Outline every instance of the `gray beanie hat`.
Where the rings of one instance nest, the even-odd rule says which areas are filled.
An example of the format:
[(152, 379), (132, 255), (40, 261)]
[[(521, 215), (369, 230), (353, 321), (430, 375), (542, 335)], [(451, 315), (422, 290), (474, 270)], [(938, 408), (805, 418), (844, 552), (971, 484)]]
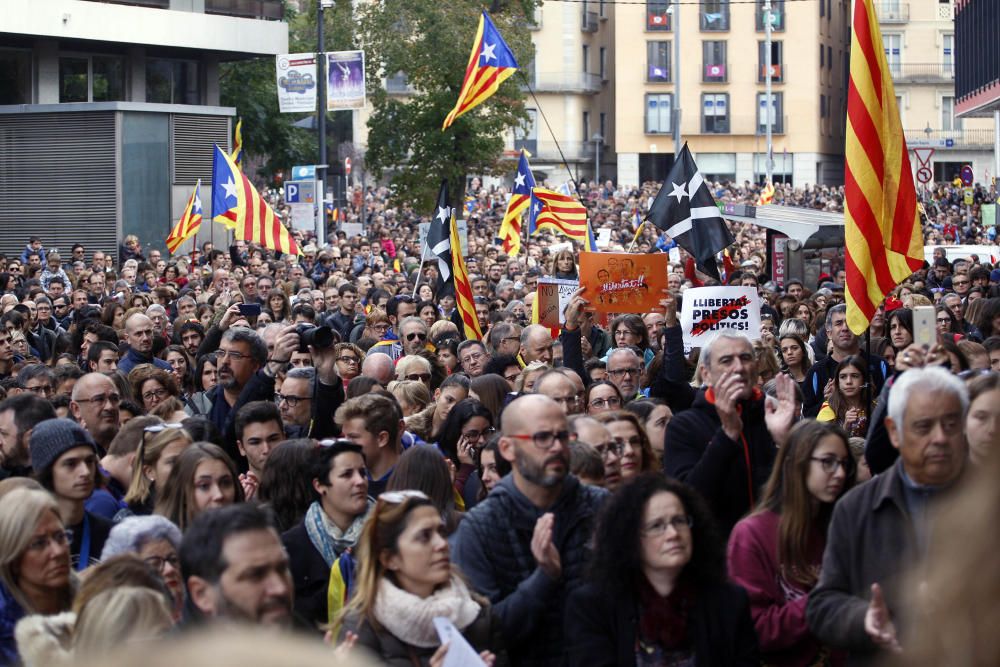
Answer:
[(29, 445), (32, 467), (36, 474), (41, 473), (52, 465), (65, 452), (76, 447), (89, 446), (97, 453), (97, 448), (91, 435), (81, 426), (72, 420), (64, 418), (44, 420), (34, 427), (31, 434)]

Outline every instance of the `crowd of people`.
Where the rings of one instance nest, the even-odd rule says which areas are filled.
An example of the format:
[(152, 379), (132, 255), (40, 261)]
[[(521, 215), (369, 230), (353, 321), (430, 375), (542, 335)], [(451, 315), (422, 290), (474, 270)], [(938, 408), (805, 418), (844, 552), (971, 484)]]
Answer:
[[(422, 261), (414, 210), (392, 206), (387, 188), (353, 191), (345, 217), (365, 224), (364, 236), (300, 237), (302, 256), (280, 256), (238, 240), (224, 249), (208, 243), (171, 257), (129, 236), (114, 254), (76, 244), (66, 256), (33, 236), (20, 255), (0, 256), (0, 665), (108, 664), (139, 645), (229, 623), (297, 635), (348, 661), (366, 655), (377, 664), (438, 666), (464, 642), (488, 665), (736, 665), (987, 664), (1000, 658), (987, 626), (995, 567), (989, 564), (1000, 448), (1000, 270), (993, 256), (947, 257), (944, 250), (886, 297), (863, 340), (848, 329), (842, 269), (823, 274), (817, 284), (768, 276), (763, 229), (735, 224), (728, 283), (759, 290), (762, 330), (750, 336), (723, 333), (699, 350), (685, 347), (679, 314), (687, 288), (713, 282), (684, 260), (672, 263), (658, 310), (606, 317), (593, 308), (586, 283), (573, 294), (558, 332), (530, 320), (539, 277), (578, 278), (578, 254), (548, 234), (526, 239), (522, 253), (508, 257), (495, 239), (507, 196), (473, 179), (464, 214), (469, 223), (467, 265), (483, 340), (466, 339), (436, 261)], [(628, 249), (657, 186), (617, 187), (610, 183), (579, 186), (595, 230), (611, 230), (610, 249)], [(927, 242), (991, 243), (977, 208), (991, 199), (981, 190), (973, 207), (956, 204), (960, 188), (942, 184), (923, 202)], [(830, 211), (843, 210), (843, 189), (777, 185), (775, 202)], [(914, 307), (934, 307), (936, 345), (915, 344)], [(634, 245), (637, 252), (666, 252), (673, 240), (647, 225)], [(758, 186), (713, 184), (718, 200), (754, 203)], [(982, 568), (972, 577), (953, 563)]]

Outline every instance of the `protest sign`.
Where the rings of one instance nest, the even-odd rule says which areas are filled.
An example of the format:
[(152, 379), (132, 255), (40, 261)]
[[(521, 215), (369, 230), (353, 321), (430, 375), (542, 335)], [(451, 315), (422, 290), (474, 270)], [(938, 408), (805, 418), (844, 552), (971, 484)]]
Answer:
[(364, 108), (366, 101), (364, 51), (357, 50), (327, 53), (328, 65), (327, 110)]
[(683, 293), (681, 320), (684, 343), (693, 347), (703, 347), (722, 333), (742, 334), (751, 339), (760, 339), (760, 299), (755, 287), (703, 287), (686, 289)]
[(647, 313), (660, 308), (659, 301), (663, 297), (662, 290), (666, 289), (667, 265), (667, 256), (661, 253), (644, 254), (580, 252), (580, 284), (587, 287), (585, 295), (594, 311), (606, 313)]
[(316, 108), (316, 61), (315, 54), (309, 53), (298, 53), (294, 54), (280, 54), (276, 56), (276, 79), (279, 104), (280, 113), (315, 112)]
[(552, 329), (559, 329), (565, 322), (565, 311), (573, 294), (579, 287), (579, 282), (575, 280), (559, 279), (544, 277), (539, 277), (536, 298), (538, 302), (539, 323)]

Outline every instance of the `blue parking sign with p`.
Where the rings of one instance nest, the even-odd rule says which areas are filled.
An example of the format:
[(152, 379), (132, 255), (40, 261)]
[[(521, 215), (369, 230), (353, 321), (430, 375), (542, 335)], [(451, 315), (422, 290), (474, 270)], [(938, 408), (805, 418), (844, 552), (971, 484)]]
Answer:
[(292, 182), (284, 184), (285, 194), (284, 198), (287, 203), (299, 203), (299, 184)]

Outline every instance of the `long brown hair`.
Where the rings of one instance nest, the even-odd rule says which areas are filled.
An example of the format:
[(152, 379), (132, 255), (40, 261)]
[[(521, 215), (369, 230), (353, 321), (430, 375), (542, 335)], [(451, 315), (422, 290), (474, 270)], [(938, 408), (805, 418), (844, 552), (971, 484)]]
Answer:
[(375, 618), (374, 609), (380, 582), (383, 576), (393, 577), (392, 573), (383, 566), (380, 556), (385, 552), (394, 553), (398, 548), (398, 542), (407, 526), (411, 512), (417, 508), (425, 506), (434, 507), (432, 501), (420, 492), (404, 492), (401, 502), (392, 502), (385, 497), (394, 498), (395, 493), (387, 493), (380, 497), (366, 522), (356, 547), (357, 572), (354, 595), (348, 605), (344, 608), (336, 621), (334, 626), (340, 626), (345, 616), (353, 613), (376, 629), (381, 627)]
[(616, 410), (595, 414), (590, 416), (605, 425), (615, 422), (628, 422), (635, 427), (641, 440), (642, 462), (638, 473), (649, 472), (659, 468), (660, 461), (653, 449), (643, 424), (635, 414), (622, 410)]
[(194, 498), (194, 480), (199, 464), (206, 460), (218, 460), (224, 463), (232, 478), (235, 493), (234, 503), (245, 502), (244, 490), (239, 480), (239, 473), (233, 461), (219, 446), (206, 442), (196, 442), (189, 446), (177, 459), (165, 484), (158, 490), (155, 507), (155, 513), (172, 520), (183, 532), (198, 513)]
[[(869, 373), (866, 367), (865, 359), (858, 355), (851, 355), (839, 362), (832, 378), (834, 382), (834, 390), (829, 399), (829, 406), (836, 416), (836, 421), (842, 424), (845, 420), (847, 411), (850, 407), (840, 392), (839, 377), (840, 372), (848, 367), (853, 367), (861, 373), (863, 383), (867, 383), (869, 379)], [(863, 385), (858, 400), (867, 417), (871, 412), (871, 405), (865, 405), (866, 390)]]
[(821, 440), (830, 434), (841, 438), (848, 453), (845, 484), (841, 495), (853, 486), (856, 473), (854, 459), (850, 455), (847, 433), (837, 423), (802, 420), (792, 428), (786, 444), (779, 449), (769, 478), (756, 512), (772, 511), (780, 515), (778, 537), (778, 560), (780, 573), (789, 582), (811, 590), (818, 578), (818, 569), (809, 563), (808, 548), (811, 535), (818, 530), (825, 534), (832, 510), (832, 503), (821, 505), (818, 513), (813, 512), (813, 499), (807, 484), (813, 453)]

